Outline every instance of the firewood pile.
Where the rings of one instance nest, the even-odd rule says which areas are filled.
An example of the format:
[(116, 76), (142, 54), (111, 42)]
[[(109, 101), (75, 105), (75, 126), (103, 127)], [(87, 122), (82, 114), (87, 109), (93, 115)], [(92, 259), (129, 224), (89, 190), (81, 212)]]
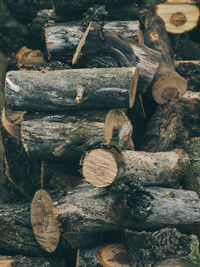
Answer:
[[(1, 91), (1, 126), (0, 189), (1, 198), (0, 207), (0, 266), (61, 266), (92, 267), (107, 266), (111, 267), (170, 266), (200, 266), (199, 242), (200, 220), (200, 90), (198, 82), (190, 84), (184, 65), (191, 64), (200, 68), (199, 62), (174, 61), (174, 54), (167, 33), (180, 26), (175, 34), (182, 34), (185, 22), (185, 32), (196, 26), (199, 18), (193, 17), (192, 21), (187, 21), (188, 13), (199, 8), (194, 2), (188, 1), (178, 5), (175, 1), (141, 1), (140, 5), (126, 1), (114, 0), (110, 6), (106, 1), (81, 1), (53, 0), (53, 10), (43, 8), (51, 8), (51, 1), (36, 1), (32, 8), (25, 6), (20, 11), (21, 1), (8, 1), (8, 5), (12, 13), (20, 22), (28, 24), (29, 48), (24, 47), (16, 54), (18, 70), (11, 70), (6, 73), (6, 61), (1, 58), (1, 74), (0, 79)], [(177, 6), (177, 14), (172, 11), (172, 5)], [(154, 13), (155, 2), (157, 15)]]

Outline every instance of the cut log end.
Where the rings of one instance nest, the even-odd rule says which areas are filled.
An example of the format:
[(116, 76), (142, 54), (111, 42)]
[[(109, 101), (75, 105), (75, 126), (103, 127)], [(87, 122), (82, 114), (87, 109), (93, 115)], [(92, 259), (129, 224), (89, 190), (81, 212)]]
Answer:
[(42, 189), (39, 189), (41, 190), (37, 191), (32, 201), (31, 208), (31, 222), (33, 229), (33, 231), (38, 242), (42, 248), (46, 251), (50, 253), (54, 252), (57, 248), (60, 237), (60, 231), (58, 223), (56, 219), (55, 213), (53, 207), (53, 202), (51, 198), (47, 192)]
[(130, 121), (123, 110), (121, 109), (112, 109), (114, 110), (110, 110), (106, 117), (105, 124), (105, 128), (104, 137), (106, 141), (106, 142), (108, 145), (111, 141), (113, 137), (113, 130), (115, 130), (117, 129), (119, 133), (119, 141), (122, 141), (123, 145), (123, 149), (124, 148), (134, 149), (134, 144), (131, 136), (132, 136), (133, 127)]
[(122, 244), (117, 244), (110, 244), (100, 248), (98, 252), (97, 253), (97, 257), (102, 266), (111, 267), (130, 267), (131, 262), (131, 258), (130, 256)]
[(85, 158), (83, 164), (83, 176), (87, 182), (88, 182), (97, 187), (105, 187), (110, 185), (115, 179), (118, 173), (118, 168), (116, 160), (112, 153), (109, 152), (102, 149), (95, 149), (88, 153)]

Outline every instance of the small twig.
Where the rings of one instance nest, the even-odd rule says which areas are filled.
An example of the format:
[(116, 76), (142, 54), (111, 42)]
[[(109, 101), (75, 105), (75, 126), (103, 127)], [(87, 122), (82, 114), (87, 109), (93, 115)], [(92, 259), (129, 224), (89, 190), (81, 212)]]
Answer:
[(142, 97), (143, 96), (139, 95), (139, 98), (142, 110), (144, 118), (146, 119), (146, 116), (143, 103)]
[(80, 249), (78, 247), (77, 251), (76, 260), (76, 267), (79, 267), (80, 253)]

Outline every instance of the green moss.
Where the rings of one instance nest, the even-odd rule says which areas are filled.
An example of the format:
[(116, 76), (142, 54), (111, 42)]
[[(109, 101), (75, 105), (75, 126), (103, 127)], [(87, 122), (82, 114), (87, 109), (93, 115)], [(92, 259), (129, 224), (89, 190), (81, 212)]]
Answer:
[(190, 248), (191, 252), (190, 253), (186, 258), (182, 260), (181, 265), (183, 267), (200, 267), (200, 262), (199, 245), (199, 241), (197, 236), (193, 235), (191, 235), (191, 239)]

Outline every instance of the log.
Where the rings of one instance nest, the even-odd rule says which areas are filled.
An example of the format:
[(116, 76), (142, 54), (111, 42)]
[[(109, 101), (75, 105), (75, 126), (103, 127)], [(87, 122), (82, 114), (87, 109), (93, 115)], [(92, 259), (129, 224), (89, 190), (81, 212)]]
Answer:
[(160, 65), (155, 75), (154, 80), (152, 84), (152, 95), (154, 100), (159, 104), (164, 104), (169, 102), (176, 98), (181, 98), (185, 92), (187, 88), (187, 81), (182, 77), (174, 70), (173, 53), (168, 37), (165, 27), (164, 21), (160, 17), (156, 16), (152, 16), (151, 12), (144, 11), (141, 18), (143, 22), (144, 43), (149, 47), (158, 51), (161, 53), (163, 62)]
[(51, 247), (52, 251), (56, 249), (56, 245), (59, 241), (59, 236), (56, 236), (56, 233), (61, 231), (64, 239), (74, 248), (80, 248), (82, 235), (86, 241), (88, 236), (95, 233), (112, 230), (127, 229), (139, 231), (145, 230), (152, 231), (166, 227), (175, 227), (179, 226), (182, 230), (186, 230), (191, 233), (199, 233), (200, 213), (200, 201), (196, 193), (191, 191), (162, 188), (157, 187), (153, 188), (148, 187), (146, 191), (139, 189), (131, 183), (121, 189), (123, 191), (119, 194), (109, 191), (103, 188), (95, 188), (89, 185), (84, 184), (67, 193), (55, 194), (53, 198), (45, 191), (41, 189), (37, 191), (32, 201), (31, 216), (31, 221), (36, 238), (44, 250), (46, 250)]
[(110, 185), (119, 180), (123, 180), (123, 178), (127, 178), (134, 182), (139, 181), (146, 186), (158, 185), (161, 186), (170, 187), (177, 186), (180, 179), (189, 169), (189, 159), (186, 153), (182, 150), (176, 150), (168, 152), (161, 152), (153, 153), (138, 151), (133, 151), (125, 150), (120, 153), (113, 149), (111, 151), (104, 149), (95, 149), (87, 153), (83, 161), (83, 166), (82, 173), (86, 181), (97, 187), (105, 187)]
[[(106, 116), (105, 123), (105, 127), (104, 135), (106, 143), (107, 144), (109, 144), (114, 141), (113, 145), (116, 145), (124, 149), (134, 149), (134, 144), (132, 139), (132, 135), (133, 129), (131, 122), (128, 118), (125, 113), (125, 111), (118, 109), (112, 109), (114, 110), (110, 110)], [(117, 131), (116, 136), (114, 136), (114, 131)], [(115, 138), (118, 140), (113, 140)]]
[(175, 61), (175, 68), (178, 73), (188, 81), (188, 86), (187, 90), (190, 91), (198, 92), (200, 88), (200, 61), (196, 60), (192, 61)]
[(48, 9), (52, 8), (52, 1), (50, 0), (24, 0), (7, 0), (6, 3), (9, 10), (12, 16), (19, 22), (25, 24), (27, 24), (31, 22), (37, 16), (37, 12), (40, 10), (44, 9)]
[(170, 33), (177, 34), (181, 34), (189, 31), (196, 27), (198, 25), (199, 17), (199, 8), (190, 1), (190, 3), (180, 3), (180, 1), (168, 1), (165, 3), (163, 3), (156, 6), (156, 14), (161, 17), (164, 21), (166, 26), (166, 30)]
[(133, 106), (136, 92), (138, 77), (138, 70), (135, 66), (130, 68), (94, 69), (84, 69), (43, 72), (33, 71), (11, 71), (7, 73), (5, 92), (6, 101), (11, 108), (15, 110), (38, 111), (58, 111), (110, 108), (127, 108)]
[(22, 123), (22, 130), (21, 135), (23, 144), (26, 151), (31, 157), (46, 160), (69, 161), (72, 163), (79, 161), (84, 152), (88, 149), (105, 142), (104, 135), (104, 123), (107, 111), (89, 111), (91, 112), (68, 113), (68, 115), (48, 115), (34, 116), (33, 118), (27, 117)]
[(43, 53), (39, 50), (35, 50), (29, 49), (25, 46), (24, 46), (17, 52), (16, 56), (17, 64), (16, 64), (19, 69), (22, 68), (31, 68), (38, 66), (38, 67), (44, 63), (43, 57)]
[(177, 142), (181, 142), (185, 140), (189, 135), (188, 131), (184, 128), (183, 124), (184, 110), (181, 102), (175, 102), (173, 101), (170, 103), (158, 106), (153, 116), (147, 125), (147, 128), (141, 142), (141, 146), (138, 148), (141, 150), (152, 152), (167, 151), (172, 149), (173, 145)]
[(96, 4), (104, 4), (109, 7), (113, 7), (111, 6), (116, 5), (122, 4), (129, 3), (133, 2), (130, 0), (126, 0), (124, 1), (120, 0), (116, 0), (109, 2), (105, 0), (83, 0), (76, 1), (64, 0), (54, 0), (53, 4), (54, 6), (55, 13), (58, 15), (63, 15), (67, 17), (67, 16), (71, 14), (75, 14), (79, 15), (85, 11), (90, 7)]
[(26, 267), (34, 267), (36, 266), (45, 267), (47, 266), (52, 267), (56, 266), (61, 267), (67, 266), (65, 264), (65, 260), (61, 258), (54, 258), (50, 259), (42, 257), (38, 258), (34, 257), (29, 257), (21, 255), (16, 255), (18, 256), (0, 256), (0, 265), (4, 267), (11, 267), (15, 266)]
[(200, 137), (200, 129), (199, 125), (200, 117), (200, 108), (199, 110), (200, 104), (200, 93), (196, 92), (186, 91), (186, 92), (181, 100), (181, 103), (183, 106), (184, 111), (183, 124), (185, 128), (189, 132), (189, 136), (192, 137)]
[[(193, 262), (194, 254), (196, 257), (197, 263), (200, 258), (199, 251), (199, 244), (198, 237), (194, 235), (190, 235), (182, 234), (174, 228), (166, 228), (153, 232), (134, 232), (129, 230), (125, 230), (123, 236), (124, 243), (126, 248), (128, 252), (131, 257), (133, 263), (134, 263), (138, 266), (163, 266), (158, 262), (165, 261), (168, 259), (178, 258), (178, 261), (187, 262)], [(172, 264), (167, 266), (177, 266)], [(190, 266), (196, 266), (194, 265), (187, 265)]]
[(199, 154), (200, 142), (200, 138), (198, 137), (194, 138), (192, 138), (187, 141), (183, 146), (184, 149), (187, 153), (189, 157), (190, 161), (190, 168), (183, 178), (182, 182), (184, 189), (195, 191), (200, 197), (200, 177), (199, 173), (200, 169), (200, 159)]
[[(124, 67), (137, 66), (139, 70), (138, 92), (141, 94), (145, 92), (152, 81), (154, 77), (156, 71), (161, 61), (160, 54), (150, 49), (143, 45), (137, 43), (129, 39), (129, 41), (124, 40), (117, 35), (112, 32), (108, 30), (102, 30), (100, 25), (91, 22), (79, 43), (79, 44), (73, 58), (72, 63), (74, 65), (92, 67), (94, 67), (92, 59), (93, 60), (94, 56), (97, 56), (101, 59), (101, 57), (107, 55), (111, 57), (111, 61), (116, 64), (120, 67)], [(100, 61), (96, 63), (95, 67), (101, 67), (101, 60)], [(89, 61), (89, 63), (86, 62)]]
[[(46, 49), (49, 60), (58, 60), (65, 61), (67, 60), (72, 61), (72, 56), (75, 52), (77, 46), (81, 39), (83, 35), (85, 30), (85, 26), (81, 24), (70, 22), (66, 23), (62, 23), (48, 24), (45, 27), (45, 31)], [(103, 28), (107, 30), (113, 31), (115, 33), (120, 35), (125, 38), (129, 38), (139, 43), (144, 43), (142, 33), (140, 27), (139, 21), (114, 21), (110, 22), (104, 22)]]
[(113, 243), (115, 244), (109, 244), (101, 245), (101, 246), (90, 249), (81, 250), (80, 255), (79, 263), (78, 267), (98, 267), (102, 266), (113, 267), (126, 267), (130, 266), (131, 262), (131, 260), (130, 256), (127, 252), (123, 244), (117, 243)]

